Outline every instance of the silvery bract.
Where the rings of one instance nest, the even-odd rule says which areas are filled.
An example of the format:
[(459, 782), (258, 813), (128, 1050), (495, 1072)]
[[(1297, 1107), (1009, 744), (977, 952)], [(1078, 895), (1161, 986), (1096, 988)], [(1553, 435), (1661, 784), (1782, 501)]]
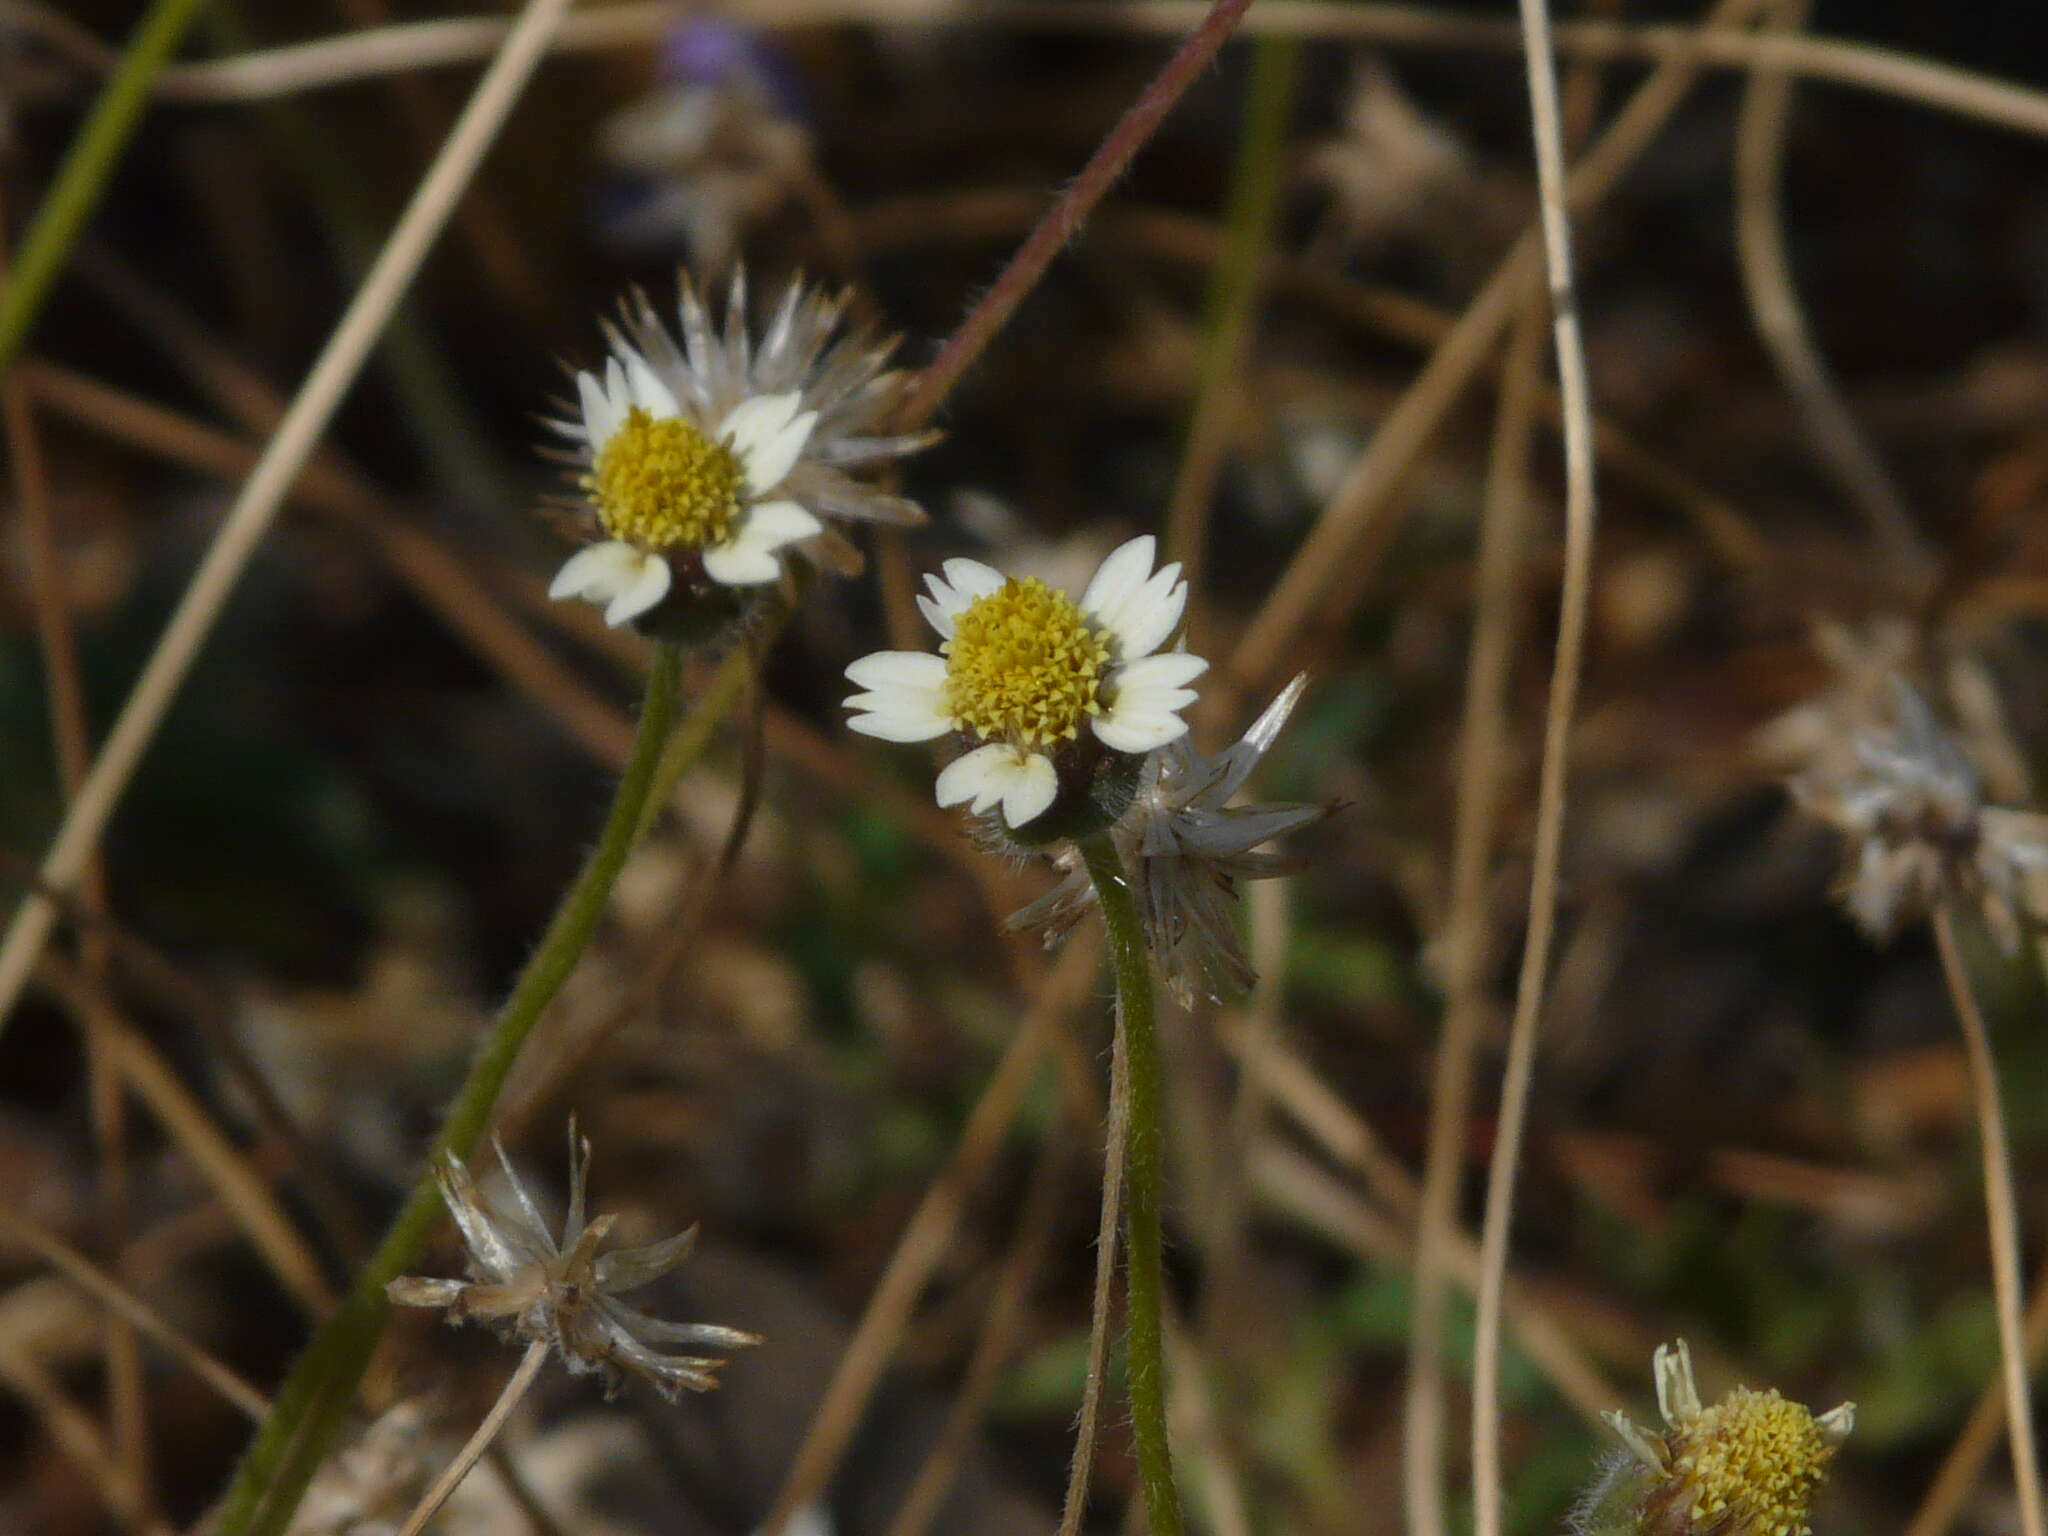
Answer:
[(682, 1390), (714, 1389), (720, 1359), (664, 1353), (662, 1345), (728, 1349), (760, 1343), (753, 1334), (717, 1325), (670, 1323), (637, 1310), (617, 1298), (661, 1278), (685, 1260), (695, 1243), (695, 1227), (657, 1244), (599, 1252), (617, 1217), (610, 1214), (585, 1220), (585, 1193), (591, 1146), (571, 1127), (569, 1207), (558, 1240), (499, 1146), (497, 1151), (516, 1209), (505, 1212), (485, 1197), (462, 1160), (451, 1151), (436, 1172), (443, 1198), (462, 1235), (471, 1281), (408, 1277), (392, 1280), (387, 1293), (399, 1305), (444, 1308), (450, 1324), (479, 1319), (522, 1343), (547, 1341), (573, 1373), (602, 1375), (609, 1396), (628, 1375), (641, 1377), (671, 1400)]

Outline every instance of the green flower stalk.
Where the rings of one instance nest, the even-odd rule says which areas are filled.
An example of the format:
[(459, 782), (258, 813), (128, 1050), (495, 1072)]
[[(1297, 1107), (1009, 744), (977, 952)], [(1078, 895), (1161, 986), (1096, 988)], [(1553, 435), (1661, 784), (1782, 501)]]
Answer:
[(1126, 1059), (1126, 1283), (1127, 1371), (1133, 1434), (1150, 1531), (1156, 1536), (1181, 1536), (1183, 1525), (1168, 1441), (1162, 1332), (1163, 1293), (1162, 1228), (1164, 1120), (1163, 1081), (1154, 996), (1145, 939), (1126, 871), (1107, 832), (1080, 840), (1079, 847), (1096, 890), (1108, 934), (1117, 994), (1117, 1020)]
[(606, 910), (613, 885), (638, 832), (675, 715), (684, 649), (664, 642), (656, 648), (634, 746), (597, 844), (513, 989), (447, 1113), (422, 1175), (343, 1304), (318, 1328), (276, 1396), (270, 1416), (245, 1454), (221, 1506), (216, 1536), (246, 1536), (283, 1530), (353, 1404), (354, 1392), (388, 1316), (387, 1286), (411, 1269), (446, 1213), (438, 1179), (448, 1156), (471, 1156), (486, 1129), (501, 1089), (534, 1025), (571, 973)]

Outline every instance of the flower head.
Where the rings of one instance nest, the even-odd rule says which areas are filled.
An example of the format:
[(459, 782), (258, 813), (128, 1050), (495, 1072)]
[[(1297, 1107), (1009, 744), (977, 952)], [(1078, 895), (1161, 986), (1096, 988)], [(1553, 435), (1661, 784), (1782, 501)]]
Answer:
[(1686, 1343), (1658, 1347), (1653, 1364), (1659, 1407), (1666, 1429), (1661, 1433), (1638, 1426), (1617, 1410), (1606, 1417), (1636, 1461), (1612, 1492), (1629, 1502), (1623, 1527), (1639, 1536), (1807, 1536), (1809, 1510), (1834, 1454), (1854, 1427), (1854, 1404), (1845, 1403), (1818, 1417), (1771, 1389), (1736, 1388), (1712, 1408), (1702, 1408)]
[(620, 1302), (618, 1295), (644, 1287), (680, 1265), (694, 1246), (696, 1228), (644, 1247), (598, 1252), (617, 1218), (608, 1214), (585, 1221), (585, 1190), (591, 1146), (570, 1127), (570, 1187), (567, 1212), (558, 1241), (499, 1145), (497, 1153), (517, 1209), (507, 1213), (485, 1197), (462, 1160), (450, 1151), (436, 1173), (443, 1198), (463, 1237), (471, 1281), (405, 1277), (390, 1282), (389, 1299), (400, 1305), (444, 1308), (449, 1323), (478, 1319), (523, 1342), (548, 1341), (573, 1374), (601, 1374), (609, 1396), (629, 1374), (642, 1378), (671, 1400), (682, 1390), (714, 1389), (721, 1359), (664, 1353), (656, 1346), (679, 1345), (729, 1349), (760, 1343), (756, 1335), (716, 1325), (669, 1323)]
[(931, 440), (931, 434), (888, 435), (879, 429), (901, 401), (906, 376), (885, 369), (893, 344), (856, 329), (835, 336), (848, 299), (790, 284), (758, 340), (748, 334), (744, 276), (734, 277), (719, 329), (694, 288), (685, 280), (679, 300), (679, 332), (672, 332), (643, 294), (628, 302), (621, 327), (608, 327), (609, 356), (602, 369), (577, 373), (578, 410), (549, 424), (570, 443), (574, 478), (601, 538), (571, 557), (552, 581), (550, 596), (602, 602), (610, 625), (642, 619), (675, 594), (702, 597), (772, 583), (781, 575), (783, 552), (801, 544), (845, 548), (827, 528), (826, 518), (915, 524), (923, 515), (913, 503), (864, 484), (850, 474), (913, 451)]
[(1009, 829), (1024, 829), (1065, 797), (1080, 798), (1105, 771), (1137, 766), (1145, 755), (1185, 734), (1180, 712), (1197, 696), (1186, 686), (1205, 671), (1208, 663), (1183, 651), (1159, 651), (1180, 623), (1188, 592), (1175, 563), (1154, 571), (1155, 540), (1146, 536), (1126, 542), (1104, 560), (1078, 601), (1032, 577), (1010, 578), (971, 559), (948, 560), (918, 604), (941, 637), (939, 654), (888, 651), (871, 654), (848, 666), (847, 676), (864, 691), (847, 698), (854, 730), (890, 741), (918, 742), (958, 732), (971, 747), (939, 775), (936, 798), (943, 807), (966, 802), (977, 815), (999, 807)]
[(1842, 832), (1851, 844), (1851, 860), (1843, 882), (1843, 903), (1866, 931), (1881, 938), (1943, 898), (1956, 897), (1975, 902), (1998, 941), (2010, 952), (2018, 942), (2020, 913), (2041, 917), (2048, 909), (2040, 885), (2048, 866), (2048, 816), (1987, 806), (1978, 772), (1915, 689), (1895, 677), (1891, 681), (1889, 718), (1853, 733), (1854, 757), (1840, 762), (1824, 757), (1790, 784), (1799, 802)]
[[(1233, 918), (1238, 881), (1284, 875), (1296, 866), (1287, 856), (1259, 851), (1265, 844), (1332, 814), (1330, 805), (1231, 804), (1279, 735), (1307, 686), (1301, 675), (1274, 700), (1234, 746), (1212, 757), (1200, 753), (1184, 735), (1150, 754), (1141, 771), (1136, 792), (1112, 834), (1131, 880), (1146, 942), (1176, 998), (1187, 1007), (1198, 993), (1214, 998), (1226, 990), (1244, 990), (1256, 982)], [(1052, 938), (1062, 933), (1096, 903), (1095, 887), (1077, 858), (1067, 856), (1065, 877), (1051, 892), (1011, 916), (1010, 930), (1044, 926)]]

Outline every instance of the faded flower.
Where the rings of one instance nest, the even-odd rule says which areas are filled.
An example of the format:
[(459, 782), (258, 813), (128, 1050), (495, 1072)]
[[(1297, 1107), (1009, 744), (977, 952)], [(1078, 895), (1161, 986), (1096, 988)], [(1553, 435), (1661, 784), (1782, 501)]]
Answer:
[(606, 621), (615, 626), (694, 603), (718, 614), (718, 597), (777, 581), (787, 550), (819, 549), (843, 565), (853, 554), (826, 524), (831, 518), (913, 525), (924, 519), (914, 503), (857, 480), (850, 472), (870, 469), (927, 445), (935, 433), (890, 434), (885, 427), (904, 397), (908, 376), (886, 368), (894, 344), (858, 327), (839, 332), (849, 295), (829, 295), (792, 282), (757, 339), (749, 330), (744, 275), (733, 278), (719, 327), (690, 281), (682, 283), (674, 332), (640, 292), (626, 302), (621, 326), (606, 326), (610, 355), (602, 369), (577, 373), (578, 411), (548, 424), (572, 445), (567, 457), (599, 539), (568, 559), (553, 581), (549, 595), (604, 604)]
[(1816, 767), (1790, 781), (1799, 803), (1843, 833), (1852, 846), (1842, 889), (1845, 907), (1868, 932), (1881, 938), (1945, 898), (1975, 903), (1999, 943), (2009, 952), (2017, 946), (2022, 914), (2038, 919), (2047, 911), (2041, 880), (2048, 871), (2048, 818), (2032, 812), (1986, 806), (1980, 776), (1917, 690), (1893, 678), (1889, 719), (1853, 733), (1854, 754), (1837, 761), (1823, 755)]
[(585, 1220), (585, 1195), (590, 1146), (571, 1126), (569, 1205), (559, 1241), (551, 1233), (531, 1195), (499, 1147), (497, 1151), (516, 1209), (507, 1213), (485, 1197), (461, 1159), (450, 1152), (436, 1174), (444, 1200), (463, 1237), (471, 1281), (407, 1277), (391, 1281), (387, 1294), (399, 1305), (443, 1308), (450, 1324), (477, 1319), (524, 1343), (547, 1341), (573, 1373), (601, 1375), (609, 1396), (628, 1375), (639, 1376), (672, 1401), (681, 1390), (705, 1391), (714, 1388), (721, 1359), (663, 1353), (661, 1347), (675, 1345), (730, 1349), (760, 1343), (753, 1334), (716, 1325), (670, 1323), (637, 1310), (617, 1298), (647, 1285), (679, 1266), (694, 1246), (696, 1228), (651, 1245), (599, 1253), (617, 1217), (608, 1214)]
[(998, 808), (1009, 830), (1023, 829), (1057, 806), (1080, 807), (1112, 780), (1124, 791), (1146, 755), (1187, 732), (1181, 713), (1197, 696), (1187, 685), (1207, 669), (1207, 661), (1180, 651), (1160, 651), (1180, 624), (1188, 593), (1176, 562), (1154, 570), (1155, 540), (1149, 535), (1127, 541), (1104, 560), (1078, 601), (1033, 577), (1010, 578), (974, 560), (948, 559), (918, 604), (941, 638), (938, 653), (883, 651), (860, 658), (846, 674), (863, 691), (845, 699), (854, 731), (896, 742), (921, 742), (957, 733), (969, 747), (937, 776), (936, 797), (941, 806), (967, 803), (976, 815)]
[[(1297, 676), (1233, 746), (1214, 757), (1200, 753), (1185, 734), (1150, 754), (1141, 771), (1136, 794), (1111, 834), (1130, 879), (1147, 946), (1177, 1001), (1188, 1007), (1198, 994), (1213, 998), (1255, 983), (1234, 915), (1239, 882), (1290, 873), (1297, 865), (1285, 855), (1258, 851), (1265, 845), (1331, 814), (1327, 805), (1231, 803), (1276, 740), (1306, 688), (1306, 676)], [(1013, 930), (1044, 926), (1050, 939), (1063, 933), (1097, 902), (1095, 889), (1077, 855), (1070, 848), (1057, 857), (1067, 873), (1051, 892), (1012, 915), (1006, 926)]]
[(1663, 1432), (1639, 1426), (1618, 1410), (1606, 1416), (1631, 1455), (1617, 1463), (1578, 1509), (1574, 1524), (1587, 1536), (1807, 1536), (1810, 1508), (1834, 1454), (1854, 1427), (1854, 1404), (1845, 1403), (1818, 1417), (1771, 1389), (1736, 1388), (1710, 1409), (1701, 1405), (1687, 1345), (1682, 1340), (1656, 1349), (1653, 1366)]

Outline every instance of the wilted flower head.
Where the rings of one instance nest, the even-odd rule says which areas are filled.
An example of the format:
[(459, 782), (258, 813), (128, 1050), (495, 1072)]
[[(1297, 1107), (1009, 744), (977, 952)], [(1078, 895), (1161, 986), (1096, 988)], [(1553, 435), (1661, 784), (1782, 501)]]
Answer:
[(719, 17), (692, 17), (676, 27), (662, 53), (667, 80), (604, 123), (598, 143), (606, 158), (633, 182), (630, 199), (605, 221), (608, 236), (636, 248), (682, 243), (698, 268), (720, 272), (732, 262), (746, 227), (777, 212), (802, 176), (811, 151), (809, 132), (793, 114), (766, 39)]
[(600, 539), (570, 558), (551, 584), (550, 596), (604, 603), (607, 622), (617, 625), (698, 604), (716, 612), (719, 595), (774, 582), (781, 575), (783, 551), (805, 544), (852, 557), (825, 520), (833, 518), (913, 525), (924, 516), (914, 504), (851, 476), (926, 445), (933, 433), (888, 434), (883, 427), (903, 399), (908, 376), (885, 367), (894, 344), (857, 327), (837, 334), (849, 295), (827, 295), (793, 281), (757, 339), (749, 332), (744, 274), (734, 276), (719, 327), (689, 280), (682, 283), (674, 333), (642, 293), (627, 301), (620, 326), (606, 326), (610, 354), (603, 368), (576, 374), (579, 412), (548, 424), (572, 445), (568, 458)]
[[(1147, 945), (1177, 1000), (1187, 1007), (1198, 994), (1216, 998), (1226, 990), (1245, 990), (1256, 981), (1238, 933), (1234, 912), (1238, 882), (1287, 874), (1297, 866), (1286, 856), (1257, 850), (1330, 814), (1329, 805), (1231, 804), (1281, 732), (1307, 685), (1303, 675), (1289, 684), (1234, 746), (1212, 757), (1200, 753), (1185, 735), (1152, 752), (1142, 767), (1136, 793), (1111, 834), (1130, 880)], [(1008, 919), (1010, 930), (1044, 926), (1050, 939), (1064, 932), (1096, 903), (1096, 891), (1086, 869), (1069, 850), (1059, 858), (1068, 870), (1058, 886)]]
[(573, 1373), (602, 1375), (608, 1396), (630, 1375), (641, 1377), (672, 1401), (682, 1389), (705, 1391), (715, 1388), (720, 1359), (663, 1353), (657, 1346), (678, 1345), (731, 1349), (759, 1343), (753, 1334), (715, 1325), (670, 1323), (638, 1311), (617, 1298), (645, 1286), (679, 1266), (694, 1246), (696, 1228), (651, 1245), (599, 1253), (617, 1217), (607, 1214), (585, 1221), (585, 1194), (590, 1146), (571, 1126), (569, 1206), (558, 1241), (500, 1147), (497, 1153), (517, 1209), (507, 1213), (485, 1198), (462, 1160), (450, 1151), (436, 1174), (443, 1198), (463, 1237), (471, 1281), (407, 1277), (391, 1281), (387, 1294), (399, 1305), (444, 1308), (449, 1323), (478, 1319), (525, 1343), (547, 1341)]
[(1854, 733), (1854, 757), (1838, 763), (1828, 758), (1791, 782), (1792, 791), (1801, 804), (1845, 834), (1851, 845), (1851, 861), (1843, 883), (1844, 905), (1873, 936), (1888, 936), (1903, 921), (1950, 897), (1975, 903), (1999, 942), (2009, 951), (2018, 943), (2020, 914), (2043, 915), (2040, 877), (2048, 868), (2048, 816), (1986, 806), (1978, 773), (1917, 691), (1894, 677), (1889, 720)]
[(1702, 1408), (1686, 1343), (1682, 1340), (1656, 1349), (1653, 1368), (1663, 1432), (1638, 1426), (1618, 1410), (1606, 1416), (1633, 1458), (1619, 1462), (1582, 1505), (1574, 1522), (1584, 1536), (1807, 1536), (1809, 1511), (1832, 1457), (1854, 1427), (1854, 1404), (1845, 1403), (1818, 1417), (1771, 1389), (1736, 1388), (1712, 1408)]
[(1057, 805), (1077, 809), (1090, 802), (1104, 782), (1119, 781), (1125, 791), (1145, 755), (1186, 733), (1180, 713), (1197, 695), (1186, 686), (1206, 670), (1207, 662), (1183, 651), (1159, 652), (1178, 626), (1188, 597), (1177, 562), (1154, 571), (1155, 539), (1145, 535), (1121, 545), (1103, 561), (1078, 602), (1033, 577), (1010, 578), (974, 560), (949, 559), (918, 604), (941, 637), (939, 654), (887, 651), (870, 654), (847, 667), (847, 676), (864, 691), (846, 699), (852, 729), (887, 741), (919, 742), (957, 733), (969, 749), (940, 773), (935, 792), (942, 807), (965, 803), (978, 815), (1000, 807), (1003, 823), (1013, 831), (1037, 821)]

